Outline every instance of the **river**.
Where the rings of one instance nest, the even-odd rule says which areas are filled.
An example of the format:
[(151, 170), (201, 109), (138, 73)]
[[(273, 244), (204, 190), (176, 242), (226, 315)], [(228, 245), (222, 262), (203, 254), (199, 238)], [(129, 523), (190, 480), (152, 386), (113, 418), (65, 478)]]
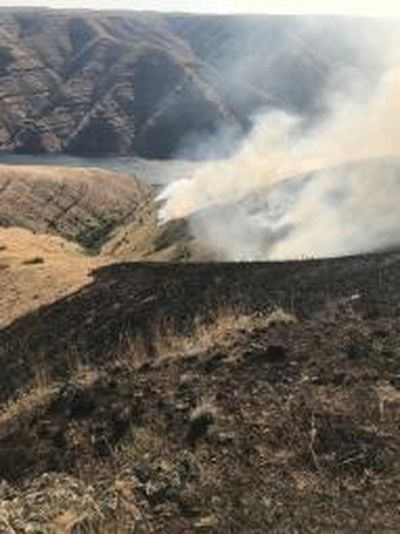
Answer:
[(25, 165), (48, 166), (77, 167), (95, 167), (126, 174), (135, 174), (141, 181), (154, 186), (161, 187), (175, 180), (190, 177), (199, 164), (198, 163), (179, 160), (147, 160), (131, 156), (86, 158), (60, 154), (23, 155), (8, 153), (0, 153), (0, 165)]

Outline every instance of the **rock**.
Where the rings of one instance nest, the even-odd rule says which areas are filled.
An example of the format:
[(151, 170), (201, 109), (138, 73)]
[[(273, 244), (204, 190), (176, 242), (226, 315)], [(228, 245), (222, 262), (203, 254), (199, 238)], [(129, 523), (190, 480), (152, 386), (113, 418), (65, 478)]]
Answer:
[(351, 360), (355, 361), (369, 357), (370, 348), (366, 342), (360, 341), (356, 342), (352, 342), (347, 345), (345, 350), (347, 357)]
[(247, 349), (243, 355), (245, 359), (253, 363), (260, 364), (269, 364), (278, 365), (287, 362), (287, 355), (285, 347), (281, 345), (270, 345), (266, 348), (254, 344), (254, 345)]
[(178, 460), (174, 461), (170, 461), (164, 458), (155, 458), (145, 457), (133, 467), (133, 471), (139, 482), (139, 487), (141, 487), (146, 498), (154, 506), (162, 504), (168, 501), (177, 501), (180, 494), (188, 478), (188, 472), (184, 469), (182, 469), (183, 465)]
[(218, 526), (218, 518), (215, 516), (211, 515), (211, 516), (204, 517), (200, 519), (194, 524), (194, 528), (197, 530), (207, 530)]
[(215, 410), (212, 406), (208, 405), (200, 406), (194, 410), (190, 418), (190, 424), (189, 429), (187, 433), (186, 439), (188, 443), (192, 446), (196, 444), (198, 440), (202, 439), (207, 435), (209, 428), (215, 421), (216, 415)]
[(277, 364), (281, 363), (285, 361), (287, 357), (286, 350), (282, 345), (270, 345), (267, 349), (266, 353), (265, 354), (265, 360), (269, 363)]

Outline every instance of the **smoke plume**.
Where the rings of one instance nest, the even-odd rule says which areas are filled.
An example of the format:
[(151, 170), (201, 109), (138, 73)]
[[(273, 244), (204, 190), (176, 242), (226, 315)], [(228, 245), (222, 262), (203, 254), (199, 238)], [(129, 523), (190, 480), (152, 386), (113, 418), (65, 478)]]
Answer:
[(373, 86), (354, 79), (345, 92), (332, 91), (326, 96), (326, 112), (313, 122), (278, 109), (258, 116), (251, 131), (232, 158), (201, 164), (191, 177), (172, 183), (159, 195), (162, 204), (159, 218), (163, 221), (189, 216), (191, 230), (195, 237), (222, 259), (233, 260), (278, 259), (331, 256), (374, 250), (400, 244), (400, 211), (397, 206), (400, 190), (400, 148), (400, 65), (393, 53), (394, 47), (384, 53), (388, 64)]

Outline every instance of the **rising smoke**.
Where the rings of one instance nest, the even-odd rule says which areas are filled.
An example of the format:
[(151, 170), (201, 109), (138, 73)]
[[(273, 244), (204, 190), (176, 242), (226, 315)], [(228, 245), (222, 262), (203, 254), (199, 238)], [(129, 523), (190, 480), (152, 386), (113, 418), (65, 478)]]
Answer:
[(400, 62), (393, 52), (397, 49), (392, 43), (384, 48), (386, 66), (373, 87), (355, 78), (345, 92), (336, 89), (325, 96), (325, 113), (311, 125), (302, 117), (280, 110), (270, 111), (257, 118), (251, 132), (230, 159), (210, 162), (201, 165), (191, 177), (171, 184), (160, 195), (162, 206), (159, 217), (164, 221), (188, 216), (191, 230), (196, 239), (223, 259), (230, 260), (283, 259), (303, 257), (326, 257), (373, 250), (400, 245), (400, 211), (397, 206), (400, 195), (400, 145)]

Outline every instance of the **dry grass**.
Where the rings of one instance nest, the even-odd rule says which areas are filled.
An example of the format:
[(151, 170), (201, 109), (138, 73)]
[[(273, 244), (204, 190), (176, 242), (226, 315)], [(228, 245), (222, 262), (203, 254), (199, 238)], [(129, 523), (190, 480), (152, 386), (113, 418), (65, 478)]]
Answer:
[(0, 409), (0, 434), (14, 422), (23, 419), (29, 418), (29, 416), (37, 412), (44, 407), (55, 397), (59, 390), (59, 385), (54, 383), (52, 384), (42, 384), (32, 388), (28, 391), (22, 392), (15, 398), (2, 405)]
[[(130, 472), (130, 466), (152, 451), (159, 451), (163, 448), (162, 437), (145, 429), (135, 429), (135, 439), (125, 439), (100, 466), (94, 458), (92, 467), (87, 466), (87, 458), (82, 466), (76, 465), (78, 480), (88, 488), (95, 487), (96, 479), (91, 480), (99, 470), (107, 474), (110, 485), (106, 489), (108, 502), (113, 502), (112, 509), (104, 513), (99, 496), (87, 492), (84, 499), (90, 499), (90, 504), (84, 514), (79, 507), (69, 506), (46, 518), (44, 513), (43, 520), (50, 532), (62, 534), (73, 531), (89, 534), (127, 534), (133, 532), (153, 532), (144, 512), (137, 503), (131, 477), (127, 480), (124, 473)], [(236, 336), (245, 335), (255, 329), (278, 324), (293, 324), (297, 319), (279, 307), (264, 315), (251, 315), (225, 308), (221, 308), (215, 312), (213, 320), (207, 324), (197, 320), (190, 335), (178, 335), (169, 325), (158, 326), (154, 339), (156, 356), (162, 359), (184, 357), (207, 350), (231, 345)], [(55, 381), (45, 363), (44, 357), (39, 357), (33, 381), (28, 391), (23, 391), (14, 399), (4, 405), (0, 413), (0, 435), (28, 421), (46, 408), (59, 393), (62, 385)], [(188, 443), (193, 443), (208, 431), (209, 426), (217, 419), (218, 413), (214, 399), (210, 397), (202, 397), (189, 415)], [(146, 343), (141, 337), (126, 337), (114, 364), (136, 369), (149, 361)], [(91, 388), (102, 372), (90, 366), (78, 351), (71, 349), (69, 371), (69, 380), (80, 388)], [(8, 501), (7, 507), (0, 505), (0, 531), (12, 532), (17, 520), (25, 522), (24, 513)]]
[(5, 432), (14, 424), (19, 424), (23, 421), (25, 421), (46, 407), (51, 400), (55, 398), (60, 389), (60, 384), (53, 380), (49, 369), (45, 362), (44, 355), (39, 355), (34, 373), (33, 379), (31, 383), (18, 392), (17, 395), (6, 402), (0, 405), (0, 435)]
[(288, 325), (298, 322), (295, 316), (281, 308), (276, 308), (266, 314), (247, 314), (240, 311), (222, 307), (216, 310), (212, 320), (208, 322), (198, 320), (194, 322), (193, 328), (190, 334), (182, 335), (177, 334), (174, 328), (166, 321), (155, 326), (150, 342), (142, 336), (125, 336), (122, 340), (120, 349), (116, 360), (119, 364), (128, 362), (130, 367), (139, 368), (155, 356), (159, 359), (168, 359), (178, 357), (188, 357), (216, 347), (223, 349), (231, 346), (235, 339), (239, 336), (250, 332), (258, 328), (267, 328), (276, 325)]
[[(58, 394), (62, 386), (62, 382), (57, 381), (52, 375), (51, 371), (45, 360), (44, 354), (39, 356), (34, 372), (33, 380), (28, 384), (17, 392), (16, 396), (1, 405), (0, 406), (0, 435), (8, 430), (14, 423), (18, 424), (22, 421), (28, 420), (33, 416), (46, 408), (49, 404)], [(71, 349), (71, 353), (69, 369), (69, 381), (79, 388), (90, 388), (98, 378), (100, 371), (84, 363), (82, 358), (77, 359), (77, 352)]]
[[(113, 360), (113, 365), (133, 369), (140, 368), (154, 357), (161, 360), (184, 357), (189, 357), (215, 348), (222, 349), (230, 347), (238, 336), (245, 335), (257, 328), (264, 328), (278, 324), (287, 325), (297, 322), (295, 316), (280, 308), (276, 308), (266, 315), (257, 314), (252, 316), (224, 308), (215, 311), (215, 317), (213, 321), (206, 323), (199, 321), (195, 322), (193, 330), (187, 335), (178, 335), (171, 326), (166, 323), (156, 327), (151, 343), (151, 355), (149, 351), (149, 342), (140, 336), (124, 336), (116, 355)], [(28, 418), (46, 405), (59, 392), (60, 384), (53, 378), (44, 356), (38, 358), (33, 380), (17, 393), (19, 394), (0, 407), (0, 430), (8, 427), (14, 421)], [(71, 349), (69, 356), (69, 380), (80, 387), (91, 387), (98, 377), (101, 370), (92, 367), (78, 350)], [(205, 407), (210, 403), (205, 402)]]
[(7, 269), (1, 270), (0, 283), (0, 327), (7, 325), (19, 317), (38, 308), (42, 305), (49, 304), (67, 295), (91, 281), (91, 271), (101, 264), (101, 259), (87, 257), (79, 247), (61, 238), (44, 234), (35, 234), (30, 231), (19, 228), (0, 228), (0, 244), (4, 245), (0, 252), (0, 264), (7, 265)]
[(68, 475), (45, 474), (32, 481), (32, 490), (27, 487), (21, 491), (13, 490), (14, 494), (12, 499), (8, 498), (0, 501), (0, 532), (10, 534), (18, 532), (43, 532), (55, 534), (66, 534), (74, 532), (82, 534), (128, 534), (139, 531), (145, 533), (152, 531), (136, 503), (132, 485), (123, 480), (117, 480), (106, 489), (109, 499), (109, 506), (104, 506), (101, 492), (77, 479)]

